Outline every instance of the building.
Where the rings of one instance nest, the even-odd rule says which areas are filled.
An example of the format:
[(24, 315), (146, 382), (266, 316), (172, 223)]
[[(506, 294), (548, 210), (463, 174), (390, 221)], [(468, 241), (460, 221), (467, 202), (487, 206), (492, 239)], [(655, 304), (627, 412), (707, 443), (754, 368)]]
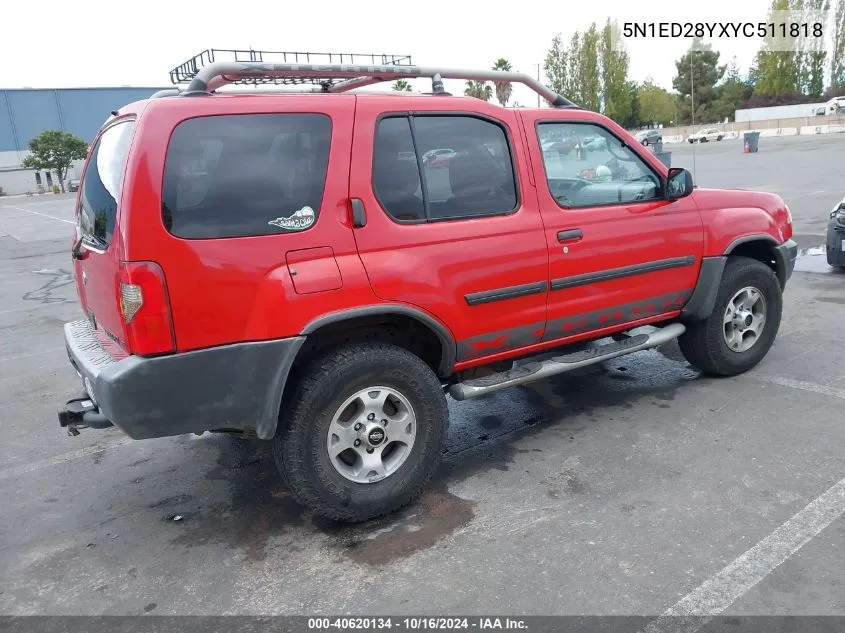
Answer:
[[(58, 181), (55, 173), (39, 172), (23, 168), (22, 161), (27, 156), (29, 141), (43, 131), (50, 129), (71, 132), (90, 142), (111, 111), (131, 102), (147, 98), (162, 88), (156, 87), (116, 87), (112, 88), (40, 89), (0, 89), (0, 186), (5, 195), (36, 193), (41, 190), (49, 192)], [(66, 179), (78, 178), (81, 162), (71, 167)]]
[(736, 123), (745, 122), (764, 121), (782, 119), (791, 119), (811, 117), (824, 115), (827, 110), (827, 103), (808, 103), (804, 104), (777, 106), (735, 110), (735, 119)]

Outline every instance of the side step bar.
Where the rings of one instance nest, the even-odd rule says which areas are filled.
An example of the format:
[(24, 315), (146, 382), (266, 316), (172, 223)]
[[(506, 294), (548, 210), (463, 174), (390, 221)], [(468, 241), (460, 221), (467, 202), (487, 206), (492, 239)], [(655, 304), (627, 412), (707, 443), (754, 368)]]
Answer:
[(452, 385), (449, 389), (449, 394), (456, 400), (464, 400), (488, 394), (506, 388), (524, 384), (598, 363), (624, 355), (660, 346), (679, 337), (687, 329), (682, 323), (673, 323), (649, 333), (642, 333), (626, 337), (610, 343), (567, 354), (562, 354), (540, 362), (528, 362), (506, 371)]

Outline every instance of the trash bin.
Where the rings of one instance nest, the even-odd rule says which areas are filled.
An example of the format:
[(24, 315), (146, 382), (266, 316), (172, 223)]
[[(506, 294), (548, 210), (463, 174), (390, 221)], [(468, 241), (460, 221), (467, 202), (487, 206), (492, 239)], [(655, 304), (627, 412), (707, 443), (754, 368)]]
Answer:
[(743, 146), (743, 153), (754, 153), (758, 152), (758, 148), (759, 142), (760, 132), (754, 131), (752, 132), (745, 132), (743, 136), (744, 141)]
[(655, 152), (656, 158), (662, 162), (667, 168), (671, 167), (671, 160), (672, 152), (664, 152)]

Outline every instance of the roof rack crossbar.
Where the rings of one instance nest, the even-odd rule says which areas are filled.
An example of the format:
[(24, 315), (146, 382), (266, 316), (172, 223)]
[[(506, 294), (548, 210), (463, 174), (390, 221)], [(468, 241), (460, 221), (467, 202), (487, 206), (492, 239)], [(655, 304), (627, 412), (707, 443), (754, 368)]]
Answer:
[(324, 89), (328, 92), (341, 92), (372, 84), (399, 79), (422, 78), (434, 78), (437, 74), (443, 79), (451, 79), (519, 83), (533, 90), (555, 107), (566, 108), (579, 107), (564, 96), (558, 94), (526, 73), (485, 70), (457, 69), (404, 65), (318, 64), (302, 63), (213, 62), (198, 69), (183, 95), (207, 94), (229, 83), (278, 78), (307, 80), (324, 79)]

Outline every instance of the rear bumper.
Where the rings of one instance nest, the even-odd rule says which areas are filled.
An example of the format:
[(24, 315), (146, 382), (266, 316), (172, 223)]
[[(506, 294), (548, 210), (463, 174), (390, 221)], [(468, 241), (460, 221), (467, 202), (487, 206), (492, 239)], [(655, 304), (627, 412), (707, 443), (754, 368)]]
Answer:
[[(253, 430), (260, 439), (271, 439), (275, 433), (283, 389), (295, 357), (305, 339), (301, 337), (235, 344), (150, 358), (130, 356), (116, 362), (98, 343), (88, 321), (80, 320), (64, 325), (65, 342), (70, 362), (81, 376), (87, 392), (94, 404), (96, 419), (108, 421), (135, 440), (215, 430)], [(69, 404), (60, 414), (60, 423), (68, 421)]]

